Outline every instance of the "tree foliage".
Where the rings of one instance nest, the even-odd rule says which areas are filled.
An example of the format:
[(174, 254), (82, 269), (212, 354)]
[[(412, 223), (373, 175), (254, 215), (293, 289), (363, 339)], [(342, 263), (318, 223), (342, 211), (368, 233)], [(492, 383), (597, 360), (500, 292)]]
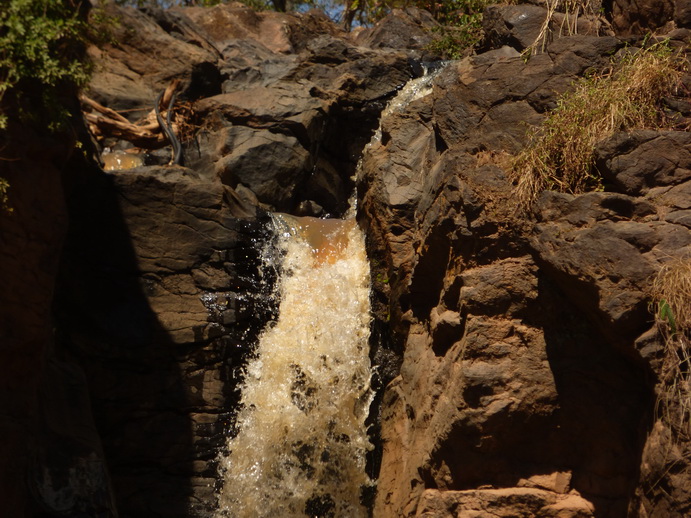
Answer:
[(85, 7), (76, 0), (0, 0), (0, 89), (0, 129), (6, 128), (7, 122), (6, 103), (2, 102), (8, 94), (17, 99), (35, 94), (39, 99), (36, 110), (44, 110), (53, 120), (48, 123), (55, 123), (60, 116), (54, 88), (69, 81), (78, 86), (85, 84), (89, 77), (89, 66), (83, 61), (81, 49), (87, 34), (87, 30), (83, 15)]
[[(84, 60), (84, 45), (88, 32), (85, 20), (90, 4), (83, 4), (76, 0), (0, 0), (0, 160), (14, 160), (4, 155), (12, 148), (13, 133), (8, 128), (11, 119), (23, 123), (34, 121), (35, 126), (55, 131), (64, 128), (69, 113), (60, 100), (61, 90), (68, 91), (87, 83), (90, 73), (90, 67)], [(8, 198), (9, 183), (6, 178), (0, 177), (0, 209), (5, 212), (12, 212)]]

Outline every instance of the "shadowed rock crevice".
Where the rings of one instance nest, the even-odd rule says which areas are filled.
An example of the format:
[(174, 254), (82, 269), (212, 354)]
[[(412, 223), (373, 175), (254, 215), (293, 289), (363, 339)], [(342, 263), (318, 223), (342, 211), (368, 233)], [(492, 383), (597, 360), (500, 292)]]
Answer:
[(217, 478), (215, 459), (232, 424), (232, 408), (237, 405), (239, 373), (251, 350), (250, 344), (273, 310), (264, 290), (271, 288), (258, 282), (259, 248), (264, 232), (260, 220), (237, 220), (224, 204), (222, 187), (201, 183), (183, 169), (158, 170), (145, 168), (136, 172), (105, 174), (96, 169), (85, 171), (69, 198), (71, 224), (64, 253), (55, 306), (61, 353), (82, 365), (86, 374), (96, 426), (102, 440), (120, 516), (151, 514), (180, 517), (209, 512), (215, 504), (214, 487)]
[(537, 303), (546, 308), (551, 308), (549, 320), (544, 313), (539, 316), (544, 333), (546, 349), (560, 403), (558, 418), (558, 443), (559, 461), (573, 469), (572, 486), (595, 505), (598, 516), (623, 516), (627, 514), (638, 480), (643, 444), (650, 424), (655, 402), (654, 381), (650, 374), (650, 367), (620, 346), (586, 319), (582, 318), (573, 304), (573, 297), (564, 294), (551, 279), (543, 277), (540, 282), (540, 294)]

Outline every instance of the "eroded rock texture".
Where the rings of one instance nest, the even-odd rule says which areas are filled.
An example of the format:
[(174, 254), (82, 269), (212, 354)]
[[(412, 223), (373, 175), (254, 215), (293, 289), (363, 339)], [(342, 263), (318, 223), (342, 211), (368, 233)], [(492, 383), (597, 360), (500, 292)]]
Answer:
[[(612, 183), (611, 191), (577, 196), (547, 192), (538, 201), (534, 215), (518, 212), (506, 174), (512, 155), (525, 145), (528, 126), (537, 124), (576, 77), (606, 64), (623, 43), (612, 37), (576, 36), (560, 38), (526, 62), (513, 47), (504, 47), (449, 64), (436, 80), (433, 92), (382, 121), (382, 137), (365, 152), (359, 186), (363, 223), (368, 229), (374, 262), (378, 318), (387, 322), (393, 339), (380, 356), (401, 369), (386, 386), (380, 411), (383, 452), (374, 516), (558, 516), (563, 517), (684, 516), (688, 509), (684, 476), (664, 475), (662, 465), (686, 471), (677, 453), (652, 462), (645, 460), (653, 442), (659, 446), (665, 427), (654, 415), (655, 387), (662, 345), (652, 328), (648, 291), (652, 276), (667, 259), (690, 252), (691, 236), (684, 208), (653, 193), (670, 194), (687, 186), (686, 132), (648, 130), (616, 135), (597, 149), (603, 173)], [(652, 472), (676, 489), (666, 496), (661, 489), (651, 489)]]

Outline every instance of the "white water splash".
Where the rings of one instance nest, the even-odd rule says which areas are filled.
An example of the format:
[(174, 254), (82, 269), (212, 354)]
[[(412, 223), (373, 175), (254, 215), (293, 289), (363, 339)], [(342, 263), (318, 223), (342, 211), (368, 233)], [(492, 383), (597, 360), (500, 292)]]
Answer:
[(371, 146), (373, 142), (377, 142), (381, 141), (382, 131), (382, 121), (390, 115), (394, 113), (400, 113), (412, 102), (431, 94), (433, 90), (433, 82), (436, 77), (443, 70), (445, 63), (431, 71), (425, 68), (422, 76), (417, 78), (412, 79), (403, 86), (393, 99), (390, 100), (380, 116), (380, 123), (371, 140), (366, 147)]
[(371, 448), (364, 423), (371, 403), (369, 350), (369, 270), (362, 233), (353, 220), (322, 220), (279, 215), (276, 219), (280, 229), (279, 245), (284, 254), (279, 283), (280, 303), (278, 320), (261, 334), (254, 361), (249, 362), (242, 392), (242, 409), (238, 416), (237, 435), (228, 440), (229, 455), (221, 460), (221, 471), (224, 483), (219, 498), (218, 517), (244, 518), (365, 517), (368, 513), (361, 503), (361, 490), (372, 483), (365, 471), (365, 455)]

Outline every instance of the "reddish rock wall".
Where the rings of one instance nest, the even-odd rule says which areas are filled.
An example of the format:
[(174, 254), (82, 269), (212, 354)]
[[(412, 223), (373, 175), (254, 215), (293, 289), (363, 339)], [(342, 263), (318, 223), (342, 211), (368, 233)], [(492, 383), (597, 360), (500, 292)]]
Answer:
[[(663, 192), (686, 188), (685, 132), (647, 131), (618, 135), (599, 147), (605, 175), (617, 180), (611, 191), (577, 196), (545, 192), (532, 215), (518, 212), (506, 174), (513, 154), (525, 144), (528, 125), (539, 123), (545, 111), (584, 71), (605, 65), (623, 44), (612, 37), (577, 36), (561, 38), (527, 62), (507, 46), (448, 65), (437, 79), (432, 93), (382, 121), (382, 138), (365, 152), (359, 186), (362, 216), (376, 261), (374, 276), (379, 318), (387, 322), (394, 340), (388, 349), (399, 353), (400, 373), (387, 384), (381, 406), (382, 461), (374, 516), (556, 516), (565, 517), (684, 516), (686, 478), (667, 476), (645, 459), (665, 428), (659, 421), (653, 431), (656, 376), (662, 343), (653, 331), (648, 294), (652, 276), (667, 259), (691, 252), (691, 232), (678, 206), (658, 197)], [(660, 492), (646, 493), (639, 481), (652, 479), (651, 469), (675, 489), (671, 499)], [(668, 456), (661, 464), (669, 466), (677, 461)]]

